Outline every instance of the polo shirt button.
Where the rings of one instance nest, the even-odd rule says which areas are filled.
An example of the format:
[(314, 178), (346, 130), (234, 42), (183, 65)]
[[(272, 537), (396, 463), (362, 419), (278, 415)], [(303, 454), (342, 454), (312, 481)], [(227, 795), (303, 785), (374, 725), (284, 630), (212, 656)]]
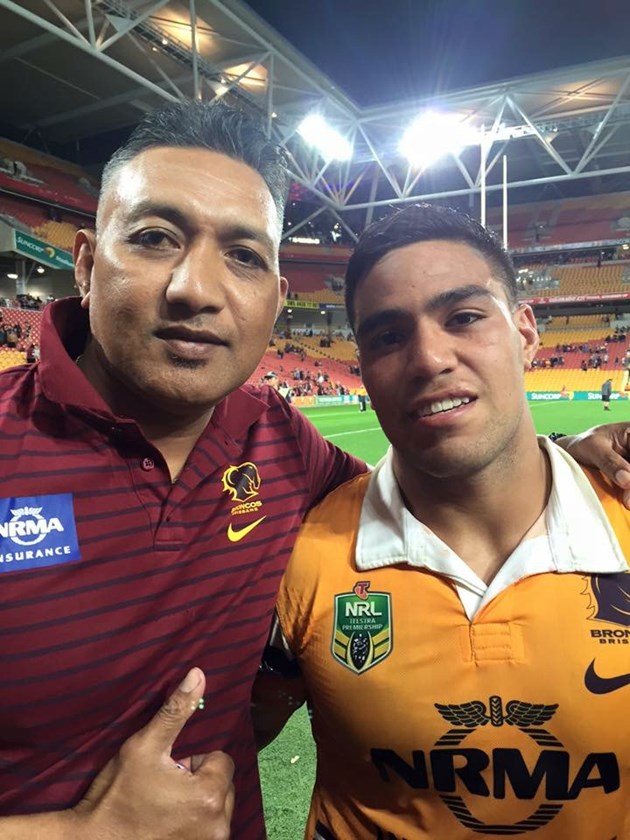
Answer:
[(141, 465), (143, 470), (148, 471), (154, 469), (155, 465), (154, 460), (151, 458), (147, 457), (142, 460), (142, 464)]

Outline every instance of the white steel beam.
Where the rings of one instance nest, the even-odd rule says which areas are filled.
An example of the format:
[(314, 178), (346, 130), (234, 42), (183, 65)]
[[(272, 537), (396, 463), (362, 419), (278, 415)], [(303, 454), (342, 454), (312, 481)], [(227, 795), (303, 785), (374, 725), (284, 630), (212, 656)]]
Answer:
[(596, 145), (603, 131), (623, 97), (630, 83), (630, 74), (628, 74), (622, 84), (615, 98), (611, 104), (606, 114), (597, 127), (590, 143), (576, 167), (576, 172), (581, 171), (589, 162), (591, 158), (591, 154)]
[(533, 132), (543, 147), (558, 165), (564, 170), (565, 174), (570, 175), (573, 171), (548, 141), (544, 138), (539, 129), (531, 120), (520, 105), (511, 99), (509, 103), (514, 111), (519, 113), (526, 124)]
[(105, 41), (99, 44), (98, 49), (100, 52), (104, 52), (111, 46), (141, 24), (147, 19), (152, 16), (171, 0), (158, 0), (154, 4), (147, 9), (141, 14), (135, 17), (130, 17), (124, 25), (117, 27), (117, 31)]
[(281, 237), (281, 242), (287, 239), (323, 212), (326, 209), (322, 206), (317, 209), (297, 224), (293, 225), (284, 232)]
[[(583, 171), (577, 174), (573, 172), (563, 175), (558, 175), (515, 181), (508, 184), (510, 190), (521, 187), (527, 187), (553, 183), (560, 183), (579, 179), (612, 175), (630, 174), (630, 165), (594, 171)], [(376, 207), (395, 205), (407, 203), (411, 201), (424, 201), (434, 199), (445, 198), (475, 194), (481, 192), (477, 186), (472, 189), (465, 189), (438, 191), (430, 193), (413, 195), (398, 199), (389, 199), (370, 202), (364, 202), (348, 205), (342, 209), (347, 211), (365, 209), (371, 206)], [(487, 192), (502, 190), (502, 183), (487, 185)]]
[(107, 55), (95, 49), (83, 35), (79, 38), (19, 5), (11, 0), (0, 0), (0, 6), (20, 16), (69, 44), (94, 57), (161, 97), (175, 102), (178, 98), (171, 95), (154, 83)]

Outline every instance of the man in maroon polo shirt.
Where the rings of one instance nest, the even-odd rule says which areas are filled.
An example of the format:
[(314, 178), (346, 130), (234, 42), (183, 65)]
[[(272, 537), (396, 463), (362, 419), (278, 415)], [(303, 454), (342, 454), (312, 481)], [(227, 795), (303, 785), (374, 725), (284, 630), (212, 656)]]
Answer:
[(95, 232), (80, 231), (75, 248), (76, 278), (82, 297), (50, 304), (43, 319), (41, 363), (0, 373), (0, 431), (5, 465), (0, 515), (0, 637), (0, 836), (5, 840), (44, 839), (203, 840), (228, 837), (233, 803), (232, 760), (236, 803), (230, 834), (236, 840), (260, 840), (264, 832), (249, 706), (250, 689), (266, 638), (280, 576), (306, 509), (365, 466), (327, 443), (273, 390), (243, 386), (265, 351), (287, 287), (278, 272), (278, 249), (287, 180), (281, 157), (252, 119), (221, 105), (186, 103), (149, 116), (105, 170)]
[[(150, 116), (105, 170), (95, 232), (80, 231), (75, 244), (76, 279), (82, 297), (52, 303), (43, 316), (41, 363), (1, 374), (0, 420), (5, 466), (0, 515), (0, 636), (0, 816), (1, 837), (143, 838), (182, 837), (192, 840), (228, 836), (233, 760), (236, 804), (231, 837), (255, 840), (265, 837), (249, 704), (250, 691), (264, 645), (281, 575), (305, 511), (330, 490), (366, 466), (329, 444), (274, 389), (243, 386), (265, 352), (286, 292), (286, 281), (278, 275), (278, 252), (287, 182), (282, 157), (252, 118), (221, 105), (189, 103)], [(193, 666), (186, 684), (143, 734), (131, 739), (90, 789), (91, 782), (131, 735), (144, 727)], [(191, 715), (193, 705), (202, 698), (204, 707)], [(171, 753), (173, 739), (190, 716)]]

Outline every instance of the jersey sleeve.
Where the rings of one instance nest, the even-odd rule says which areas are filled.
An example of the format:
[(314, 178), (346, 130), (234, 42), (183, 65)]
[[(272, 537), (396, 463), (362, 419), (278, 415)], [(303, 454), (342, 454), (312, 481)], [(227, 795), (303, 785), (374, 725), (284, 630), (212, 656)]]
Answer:
[(299, 667), (281, 625), (276, 608), (274, 613), (268, 639), (259, 668), (259, 672), (279, 675), (284, 678), (292, 678), (299, 675)]

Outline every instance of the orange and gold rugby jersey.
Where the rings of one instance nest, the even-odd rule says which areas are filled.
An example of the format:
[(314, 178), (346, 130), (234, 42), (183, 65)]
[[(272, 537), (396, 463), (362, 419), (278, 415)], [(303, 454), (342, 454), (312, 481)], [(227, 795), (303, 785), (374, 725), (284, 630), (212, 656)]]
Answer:
[[(451, 579), (404, 563), (358, 572), (355, 563), (355, 539), (369, 476), (361, 476), (333, 492), (307, 518), (284, 579), (278, 604), (279, 621), (313, 699), (313, 729), (318, 751), (318, 770), (306, 835), (309, 840), (435, 840), (528, 835), (534, 840), (630, 840), (630, 574), (540, 573), (523, 578), (502, 590), (469, 621)], [(597, 477), (589, 475), (627, 558), (630, 554), (630, 515)]]

